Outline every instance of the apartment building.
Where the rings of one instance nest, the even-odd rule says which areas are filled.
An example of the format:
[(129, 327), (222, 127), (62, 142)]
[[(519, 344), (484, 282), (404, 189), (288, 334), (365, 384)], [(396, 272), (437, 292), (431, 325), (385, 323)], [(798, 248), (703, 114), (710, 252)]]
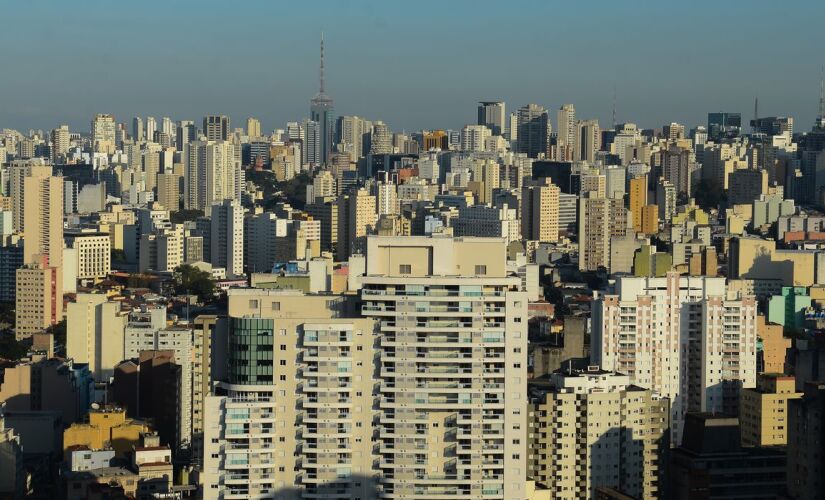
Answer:
[(355, 296), (303, 294), (294, 290), (233, 289), (229, 291), (229, 368), (215, 395), (206, 398), (204, 440), (204, 494), (206, 498), (243, 498), (281, 494), (288, 498), (325, 495), (329, 498), (523, 497), (527, 470), (527, 401), (522, 389), (527, 377), (527, 294), (520, 289), (520, 277), (507, 274), (505, 242), (498, 238), (368, 237), (360, 315), (353, 308)]
[(614, 292), (598, 297), (593, 308), (593, 361), (605, 369), (628, 374), (633, 384), (655, 391), (671, 400), (672, 441), (679, 444), (684, 414), (688, 411), (737, 413), (740, 388), (756, 386), (756, 300), (750, 296), (732, 298), (728, 296), (725, 278), (687, 277), (671, 271), (665, 277), (655, 278), (622, 277), (617, 280)]
[(788, 400), (801, 398), (802, 394), (796, 391), (794, 376), (773, 373), (769, 374), (760, 374), (757, 379), (756, 388), (744, 388), (741, 393), (741, 404), (739, 414), (741, 433), (742, 446), (787, 446), (788, 418)]
[(530, 385), (529, 478), (551, 493), (552, 498), (594, 498), (598, 487), (609, 487), (635, 498), (658, 499), (665, 469), (659, 462), (668, 446), (669, 401), (650, 390), (631, 385), (629, 376), (590, 367), (586, 370), (553, 373), (548, 383)]

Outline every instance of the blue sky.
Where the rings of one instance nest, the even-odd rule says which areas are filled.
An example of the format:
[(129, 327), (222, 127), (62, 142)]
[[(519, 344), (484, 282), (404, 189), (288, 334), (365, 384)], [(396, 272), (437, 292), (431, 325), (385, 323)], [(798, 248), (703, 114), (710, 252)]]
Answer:
[(308, 101), (317, 90), (319, 34), (323, 30), (327, 43), (327, 91), (335, 98), (337, 112), (385, 120), (393, 130), (462, 126), (475, 120), (475, 102), (481, 99), (504, 99), (510, 111), (531, 101), (553, 108), (573, 102), (580, 118), (598, 118), (604, 126), (610, 122), (614, 83), (617, 89), (618, 119), (653, 128), (675, 120), (690, 126), (705, 122), (707, 111), (738, 111), (750, 119), (755, 95), (759, 95), (760, 115), (789, 115), (795, 117), (797, 130), (808, 130), (816, 114), (821, 66), (825, 61), (820, 40), (825, 2), (593, 1), (420, 1), (413, 2), (344, 0), (335, 2), (225, 1), (82, 1), (0, 0), (0, 127), (48, 129), (65, 122), (75, 130), (88, 131), (90, 118), (96, 112), (113, 112), (119, 121), (130, 123), (133, 115), (199, 120), (206, 113), (230, 114), (234, 126), (243, 126), (248, 115), (259, 117), (267, 131), (308, 115)]

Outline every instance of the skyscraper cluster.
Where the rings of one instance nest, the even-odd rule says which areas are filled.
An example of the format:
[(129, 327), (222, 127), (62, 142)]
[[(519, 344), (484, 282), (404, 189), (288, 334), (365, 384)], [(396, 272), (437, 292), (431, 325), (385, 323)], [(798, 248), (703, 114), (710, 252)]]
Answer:
[(338, 115), (327, 91), (323, 37), (318, 92), (310, 100), (308, 113), (269, 131), (264, 113), (239, 121), (215, 108), (200, 118), (94, 115), (87, 131), (59, 124), (51, 131), (0, 129), (0, 487), (0, 496), (58, 498), (527, 498), (822, 498), (825, 296), (825, 116), (806, 132), (794, 128), (792, 117), (755, 115), (748, 131), (739, 112), (710, 112), (703, 124), (668, 123), (648, 129), (631, 122), (607, 124), (578, 114), (574, 103), (506, 105), (503, 100), (479, 100), (474, 120), (459, 127), (399, 132), (379, 116)]

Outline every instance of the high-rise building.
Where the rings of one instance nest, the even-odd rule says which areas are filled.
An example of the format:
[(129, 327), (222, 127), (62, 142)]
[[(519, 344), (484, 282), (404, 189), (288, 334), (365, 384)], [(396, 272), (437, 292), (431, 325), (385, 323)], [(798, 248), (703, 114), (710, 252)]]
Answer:
[(51, 140), (52, 146), (51, 155), (52, 163), (57, 164), (59, 159), (64, 156), (69, 151), (70, 143), (70, 134), (68, 125), (63, 125), (51, 131)]
[(672, 184), (676, 189), (678, 193), (682, 193), (688, 195), (692, 194), (693, 173), (696, 169), (695, 156), (692, 150), (686, 148), (676, 147), (672, 147), (662, 152), (662, 170), (664, 179)]
[(128, 318), (128, 312), (121, 312), (120, 302), (108, 300), (106, 294), (77, 293), (74, 302), (67, 303), (67, 336), (66, 355), (77, 363), (87, 363), (95, 379), (106, 383), (112, 375), (116, 365), (125, 358), (124, 341), (124, 331)]
[(91, 230), (73, 231), (65, 235), (65, 239), (68, 246), (75, 250), (76, 256), (75, 270), (77, 279), (88, 280), (96, 280), (106, 278), (111, 271), (111, 240), (109, 234)]
[(785, 452), (779, 448), (745, 447), (740, 445), (740, 432), (737, 418), (727, 415), (708, 413), (689, 413), (685, 423), (685, 436), (682, 445), (669, 451), (667, 490), (660, 498), (687, 499), (715, 499), (733, 495), (740, 498), (784, 498), (785, 482)]
[(449, 150), (449, 138), (447, 133), (442, 130), (434, 130), (436, 131), (426, 132), (423, 135), (423, 148), (426, 152), (432, 149), (440, 149), (443, 151)]
[(336, 249), (338, 260), (345, 261), (351, 254), (362, 253), (366, 250), (366, 237), (373, 229), (377, 220), (376, 197), (370, 194), (368, 190), (362, 188), (342, 195), (338, 200), (338, 213), (337, 220), (338, 224), (337, 245)]
[(487, 127), (495, 137), (503, 135), (506, 129), (506, 120), (505, 103), (502, 101), (480, 101), (478, 109), (477, 125), (481, 125)]
[(304, 166), (315, 167), (321, 165), (322, 159), (321, 125), (317, 122), (310, 120), (305, 120), (302, 124), (300, 131), (305, 135), (302, 144), (302, 159)]
[(547, 153), (549, 144), (549, 138), (551, 130), (551, 123), (548, 116), (547, 110), (542, 106), (535, 104), (529, 104), (518, 109), (517, 146), (517, 151), (528, 155), (529, 157), (534, 158)]
[(205, 211), (215, 203), (220, 203), (226, 199), (239, 199), (242, 185), (242, 176), (241, 163), (236, 151), (238, 146), (229, 142), (197, 141), (184, 146), (183, 154), (184, 166), (184, 207), (190, 209), (197, 209)]
[(632, 216), (633, 225), (635, 233), (642, 232), (642, 228), (643, 224), (642, 215), (643, 208), (647, 205), (648, 195), (648, 180), (647, 175), (629, 179), (629, 209)]
[(680, 443), (685, 412), (692, 411), (737, 413), (739, 406), (739, 392), (742, 387), (754, 387), (756, 383), (756, 302), (754, 297), (729, 298), (724, 278), (687, 277), (671, 272), (660, 278), (619, 277), (614, 292), (599, 297), (593, 309), (593, 360), (605, 369), (628, 374), (632, 383), (653, 390), (670, 399), (673, 443)]
[(531, 400), (529, 422), (528, 477), (547, 490), (552, 498), (598, 498), (595, 488), (608, 487), (634, 498), (660, 498), (666, 466), (663, 462), (668, 448), (669, 401), (650, 390), (632, 385), (629, 376), (603, 371), (591, 366), (587, 371), (570, 371), (551, 374), (550, 384), (533, 384), (528, 389)]
[(596, 271), (601, 267), (610, 270), (610, 246), (611, 238), (615, 236), (625, 236), (627, 232), (628, 218), (628, 211), (623, 205), (623, 200), (607, 198), (597, 195), (595, 191), (588, 191), (579, 199), (578, 210), (579, 260), (579, 269), (585, 271)]
[(556, 159), (562, 161), (570, 161), (577, 158), (577, 145), (576, 140), (578, 134), (576, 124), (575, 109), (573, 104), (563, 104), (557, 112), (557, 139), (556, 144), (557, 152)]
[(722, 139), (728, 139), (738, 137), (741, 132), (741, 113), (719, 112), (714, 113), (708, 113), (707, 130), (709, 139), (717, 142)]
[(244, 211), (239, 200), (225, 200), (221, 203), (212, 205), (211, 210), (211, 262), (213, 266), (225, 268), (227, 276), (237, 277), (244, 275), (244, 256), (243, 252), (244, 244)]
[(803, 395), (795, 390), (795, 377), (777, 373), (766, 373), (758, 375), (755, 388), (743, 388), (741, 392), (739, 415), (741, 430), (741, 440), (743, 446), (787, 446), (788, 418), (788, 401), (799, 398)]
[(163, 173), (157, 175), (157, 194), (156, 199), (163, 207), (171, 212), (177, 212), (180, 208), (181, 191), (180, 188), (184, 177), (170, 169)]
[(197, 129), (193, 121), (187, 120), (182, 120), (177, 123), (176, 130), (176, 140), (175, 144), (178, 151), (183, 151), (184, 145), (197, 140)]
[(155, 132), (157, 132), (157, 123), (155, 118), (150, 116), (146, 120), (146, 135), (145, 140), (148, 142), (154, 142)]
[[(24, 179), (24, 262), (28, 264), (43, 264), (48, 267), (60, 270), (62, 266), (63, 252), (63, 178), (49, 175), (41, 177), (29, 176)], [(59, 301), (62, 314), (62, 288), (54, 291), (53, 300)]]
[(577, 155), (573, 158), (594, 164), (596, 160), (596, 155), (600, 148), (600, 140), (601, 133), (598, 120), (585, 120), (577, 122), (577, 130), (576, 147)]
[(322, 164), (328, 162), (330, 153), (332, 152), (332, 145), (334, 138), (334, 103), (332, 98), (325, 93), (324, 39), (322, 35), (320, 49), (320, 80), (319, 92), (310, 100), (310, 120), (319, 124), (319, 144), (320, 148), (319, 163)]
[(227, 141), (231, 133), (230, 120), (228, 116), (224, 115), (208, 115), (203, 118), (203, 133), (208, 141)]
[(557, 242), (559, 237), (559, 201), (560, 189), (548, 180), (546, 185), (526, 186), (522, 188), (521, 209), (522, 239), (543, 242)]
[(161, 132), (167, 137), (172, 139), (175, 135), (174, 124), (171, 119), (172, 118), (167, 117), (163, 117), (161, 121)]
[(822, 446), (825, 441), (825, 392), (825, 382), (809, 382), (805, 384), (802, 397), (788, 402), (787, 490), (790, 499), (813, 500), (819, 498), (825, 489), (825, 458), (822, 451)]
[(41, 159), (14, 161), (10, 165), (9, 188), (9, 194), (12, 200), (12, 212), (13, 230), (19, 232), (24, 232), (24, 221), (26, 212), (25, 207), (25, 180), (30, 177), (37, 179), (49, 178), (52, 174), (52, 167), (48, 165)]
[(490, 129), (483, 125), (467, 125), (462, 129), (461, 136), (461, 149), (464, 151), (477, 151), (475, 152), (485, 151), (485, 142), (491, 135)]
[(144, 132), (144, 123), (141, 117), (137, 116), (132, 119), (132, 137), (133, 141), (138, 142), (142, 141), (145, 137)]
[(253, 117), (249, 117), (247, 120), (247, 135), (250, 140), (256, 138), (261, 137), (261, 124), (259, 120)]
[(370, 136), (370, 149), (369, 153), (374, 155), (393, 154), (392, 135), (388, 126), (382, 121), (374, 121)]
[(61, 269), (49, 265), (47, 256), (40, 256), (35, 262), (28, 262), (16, 270), (15, 336), (19, 340), (31, 338), (35, 334), (42, 332), (52, 325), (56, 324), (62, 317), (62, 282)]
[(109, 154), (113, 154), (116, 149), (116, 140), (115, 136), (116, 130), (116, 124), (114, 116), (107, 114), (97, 114), (92, 121), (91, 127), (93, 151)]
[(351, 154), (350, 158), (356, 160), (364, 156), (365, 152), (364, 147), (372, 126), (371, 122), (357, 116), (343, 116), (338, 118), (337, 129), (337, 142), (340, 150)]
[[(369, 239), (360, 315), (349, 314), (347, 296), (305, 294), (292, 290), (232, 289), (229, 293), (228, 377), (206, 401), (204, 485), (205, 496), (216, 498), (229, 495), (260, 496), (282, 488), (298, 488), (303, 495), (337, 495), (349, 498), (375, 498), (380, 494), (387, 498), (418, 498), (443, 495), (446, 490), (467, 498), (490, 496), (525, 498), (524, 479), (527, 469), (527, 402), (523, 392), (527, 360), (526, 293), (520, 290), (520, 278), (506, 274), (506, 247), (501, 239), (386, 237)], [(455, 311), (443, 304), (460, 296), (463, 305)], [(428, 318), (420, 321), (406, 314), (416, 311)], [(234, 471), (241, 466), (250, 472), (240, 476)], [(248, 352), (260, 353), (251, 360)]]

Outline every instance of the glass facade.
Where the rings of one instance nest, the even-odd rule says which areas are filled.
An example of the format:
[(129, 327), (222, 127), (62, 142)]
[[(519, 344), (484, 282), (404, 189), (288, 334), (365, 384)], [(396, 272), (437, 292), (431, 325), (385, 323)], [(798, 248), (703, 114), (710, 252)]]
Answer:
[(231, 332), (229, 338), (229, 379), (232, 384), (264, 385), (273, 383), (273, 341), (274, 323), (273, 319), (248, 318), (231, 318)]

